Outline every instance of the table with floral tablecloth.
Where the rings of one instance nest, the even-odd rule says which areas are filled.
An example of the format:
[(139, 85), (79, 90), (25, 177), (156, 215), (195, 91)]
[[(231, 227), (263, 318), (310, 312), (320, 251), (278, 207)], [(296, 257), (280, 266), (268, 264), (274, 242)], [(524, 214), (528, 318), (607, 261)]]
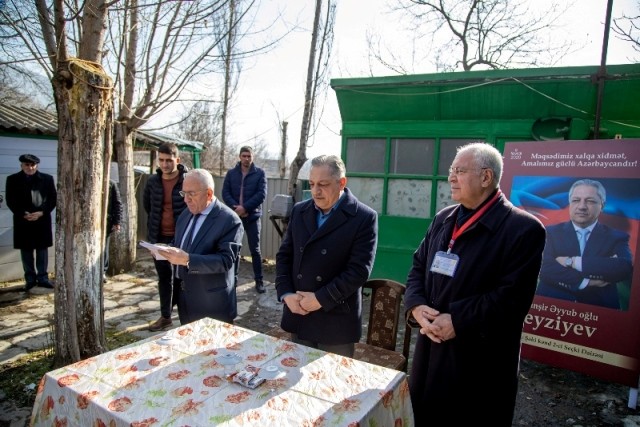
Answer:
[[(303, 346), (212, 319), (204, 319), (138, 342), (47, 373), (40, 382), (32, 414), (31, 425), (36, 426), (263, 426), (275, 425), (299, 426), (413, 426), (413, 415), (405, 373)], [(231, 380), (229, 373), (252, 365), (264, 372), (278, 370), (275, 379), (269, 379), (253, 390)], [(224, 358), (232, 355), (238, 362), (230, 369)]]

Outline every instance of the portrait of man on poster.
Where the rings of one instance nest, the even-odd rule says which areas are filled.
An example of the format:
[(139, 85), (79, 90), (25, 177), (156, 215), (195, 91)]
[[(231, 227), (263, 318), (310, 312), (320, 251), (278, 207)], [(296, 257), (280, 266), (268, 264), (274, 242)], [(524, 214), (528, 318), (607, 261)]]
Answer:
[(604, 307), (619, 310), (628, 308), (622, 306), (618, 284), (630, 284), (633, 270), (633, 257), (629, 246), (630, 235), (626, 232), (614, 228), (602, 223), (599, 219), (607, 201), (606, 189), (601, 182), (593, 179), (578, 179), (571, 186), (568, 193), (569, 211), (569, 221), (547, 226), (547, 238), (537, 291), (537, 295)]

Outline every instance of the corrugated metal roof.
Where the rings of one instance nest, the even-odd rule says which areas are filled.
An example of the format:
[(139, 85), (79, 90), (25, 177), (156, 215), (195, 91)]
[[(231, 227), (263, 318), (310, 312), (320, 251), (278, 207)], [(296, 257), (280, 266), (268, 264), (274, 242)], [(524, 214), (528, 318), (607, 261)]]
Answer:
[[(28, 134), (33, 135), (44, 135), (57, 136), (57, 116), (53, 113), (41, 108), (19, 107), (2, 103), (0, 103), (0, 132)], [(135, 137), (137, 146), (147, 148), (156, 148), (166, 142), (172, 142), (177, 144), (181, 150), (194, 151), (202, 151), (204, 146), (203, 142), (192, 141), (179, 138), (153, 131), (137, 130)]]
[(20, 107), (0, 103), (0, 131), (15, 133), (22, 133), (40, 135), (57, 135), (57, 117), (53, 114), (43, 109), (36, 108)]
[(187, 140), (160, 133), (155, 131), (150, 131), (139, 129), (135, 131), (136, 142), (139, 144), (148, 144), (156, 147), (166, 142), (172, 142), (176, 144), (183, 150), (187, 147), (191, 147), (192, 150), (203, 151), (204, 143), (195, 141)]

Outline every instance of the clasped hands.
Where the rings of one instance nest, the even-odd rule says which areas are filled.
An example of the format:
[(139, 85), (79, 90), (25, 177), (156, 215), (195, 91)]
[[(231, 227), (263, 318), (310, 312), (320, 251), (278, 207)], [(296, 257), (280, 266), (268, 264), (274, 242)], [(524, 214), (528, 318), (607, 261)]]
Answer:
[(426, 336), (434, 342), (439, 343), (455, 338), (456, 334), (452, 322), (450, 313), (442, 313), (426, 305), (420, 305), (413, 308), (411, 312), (414, 318), (419, 324), (421, 326), (420, 333)]
[(239, 205), (234, 205), (233, 209), (240, 218), (248, 217), (248, 213), (244, 207), (245, 206)]
[(313, 292), (298, 291), (294, 294), (290, 294), (286, 296), (283, 300), (292, 313), (303, 315), (308, 314), (313, 311), (319, 310), (321, 306)]
[(32, 213), (26, 212), (25, 211), (25, 215), (23, 217), (25, 220), (30, 221), (35, 221), (42, 217), (43, 216), (43, 212), (41, 211), (38, 211), (34, 212), (30, 212)]

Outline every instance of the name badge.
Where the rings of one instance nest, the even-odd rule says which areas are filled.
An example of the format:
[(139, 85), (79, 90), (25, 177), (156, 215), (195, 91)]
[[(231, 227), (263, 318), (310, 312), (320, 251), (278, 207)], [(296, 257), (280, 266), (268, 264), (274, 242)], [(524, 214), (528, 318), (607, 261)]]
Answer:
[(442, 251), (438, 251), (436, 254), (430, 269), (431, 272), (438, 273), (452, 277), (453, 277), (459, 261), (459, 257), (455, 254)]

